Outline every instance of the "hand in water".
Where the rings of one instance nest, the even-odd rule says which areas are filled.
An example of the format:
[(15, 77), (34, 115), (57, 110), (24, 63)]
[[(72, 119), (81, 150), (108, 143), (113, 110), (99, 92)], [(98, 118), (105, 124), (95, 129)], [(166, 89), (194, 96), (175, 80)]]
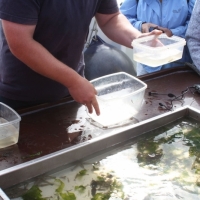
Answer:
[(160, 40), (158, 39), (159, 35), (161, 35), (163, 32), (160, 30), (153, 30), (153, 31), (148, 33), (144, 33), (140, 36), (139, 37), (139, 38), (149, 36), (155, 35), (154, 36), (153, 40), (152, 40), (145, 42), (145, 45), (152, 47), (160, 47), (164, 46)]
[(155, 36), (153, 39), (145, 43), (145, 45), (152, 47), (161, 47), (165, 45), (160, 41), (158, 37), (160, 36)]

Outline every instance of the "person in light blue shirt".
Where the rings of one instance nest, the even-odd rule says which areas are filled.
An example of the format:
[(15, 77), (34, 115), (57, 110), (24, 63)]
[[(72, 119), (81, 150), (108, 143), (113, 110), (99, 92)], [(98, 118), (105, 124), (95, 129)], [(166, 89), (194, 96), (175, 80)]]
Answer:
[[(127, 18), (134, 27), (140, 31), (144, 33), (149, 32), (154, 29), (159, 29), (163, 31), (166, 35), (170, 37), (174, 35), (180, 37), (185, 38), (186, 32), (193, 8), (195, 0), (126, 0), (121, 4), (120, 10)], [(156, 67), (151, 67), (138, 63), (137, 64), (137, 76), (142, 75), (153, 72), (177, 66), (179, 66), (184, 63), (187, 62), (191, 63), (192, 62), (187, 46), (185, 46), (184, 49), (182, 59), (168, 64)]]

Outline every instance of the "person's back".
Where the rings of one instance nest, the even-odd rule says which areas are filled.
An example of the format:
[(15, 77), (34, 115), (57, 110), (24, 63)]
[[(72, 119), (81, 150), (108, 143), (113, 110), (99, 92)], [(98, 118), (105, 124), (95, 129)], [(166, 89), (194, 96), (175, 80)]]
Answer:
[[(156, 28), (160, 29), (164, 32), (169, 36), (175, 35), (184, 38), (195, 0), (190, 0), (188, 3), (187, 0), (172, 1), (164, 0), (125, 0), (120, 8), (121, 12), (125, 15), (132, 25), (140, 31), (143, 32), (148, 32)], [(191, 60), (187, 46), (185, 46), (182, 59), (162, 66), (154, 67), (154, 68), (138, 63), (137, 66), (137, 75), (140, 75), (156, 71), (181, 65), (181, 63), (187, 62), (191, 62)]]

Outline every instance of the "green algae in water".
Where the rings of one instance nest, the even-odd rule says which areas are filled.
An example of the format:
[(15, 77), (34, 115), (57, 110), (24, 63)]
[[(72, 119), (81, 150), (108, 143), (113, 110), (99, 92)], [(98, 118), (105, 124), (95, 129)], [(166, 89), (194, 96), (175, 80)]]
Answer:
[[(69, 193), (73, 199), (82, 200), (122, 200), (193, 200), (200, 200), (200, 123), (190, 118), (185, 118), (177, 121), (170, 124), (140, 136), (136, 138), (120, 148), (105, 153), (86, 161), (75, 167), (68, 168), (59, 171), (51, 175), (52, 179), (48, 180), (49, 184), (34, 182), (28, 185), (29, 190), (33, 185), (37, 185), (42, 192), (42, 197), (48, 200), (68, 198)], [(11, 188), (5, 192), (11, 197)]]

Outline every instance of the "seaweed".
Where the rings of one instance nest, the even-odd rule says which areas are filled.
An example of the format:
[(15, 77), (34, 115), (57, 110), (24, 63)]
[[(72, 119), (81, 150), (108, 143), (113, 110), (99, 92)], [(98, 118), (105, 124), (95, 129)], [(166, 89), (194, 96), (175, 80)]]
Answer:
[(62, 197), (63, 200), (76, 200), (76, 197), (74, 193), (68, 192), (66, 193), (62, 193), (58, 194)]
[(85, 174), (88, 172), (86, 171), (88, 170), (84, 169), (80, 171), (76, 174), (74, 181), (75, 180), (78, 178), (80, 178), (88, 174)]
[(56, 190), (57, 193), (61, 193), (63, 190), (65, 186), (65, 184), (59, 179), (55, 179), (56, 182), (60, 183), (60, 184)]
[(76, 197), (74, 193), (66, 191), (68, 192), (64, 193), (63, 194), (63, 190), (65, 186), (65, 185), (60, 179), (56, 179), (54, 180), (60, 184), (56, 190), (57, 194), (64, 200), (76, 200)]
[(100, 193), (96, 193), (98, 194), (95, 194), (94, 198), (93, 196), (91, 200), (109, 200), (110, 196), (111, 197), (110, 193), (104, 193), (106, 194)]
[(73, 187), (76, 188), (74, 189), (82, 193), (85, 191), (86, 187), (87, 186), (80, 185), (78, 186)]
[[(90, 185), (91, 187), (91, 193), (93, 197), (91, 200), (107, 200), (110, 198), (111, 194), (117, 193), (118, 198), (119, 196), (123, 199), (124, 199), (124, 195), (123, 188), (121, 182), (117, 181), (115, 177), (111, 174), (110, 173), (106, 173), (99, 176), (97, 176), (96, 180), (92, 180)], [(102, 192), (100, 194), (100, 191), (104, 191)]]
[(42, 198), (42, 194), (41, 194), (42, 192), (39, 188), (38, 186), (34, 185), (29, 189), (29, 190), (22, 195), (23, 200), (46, 200), (46, 198)]

